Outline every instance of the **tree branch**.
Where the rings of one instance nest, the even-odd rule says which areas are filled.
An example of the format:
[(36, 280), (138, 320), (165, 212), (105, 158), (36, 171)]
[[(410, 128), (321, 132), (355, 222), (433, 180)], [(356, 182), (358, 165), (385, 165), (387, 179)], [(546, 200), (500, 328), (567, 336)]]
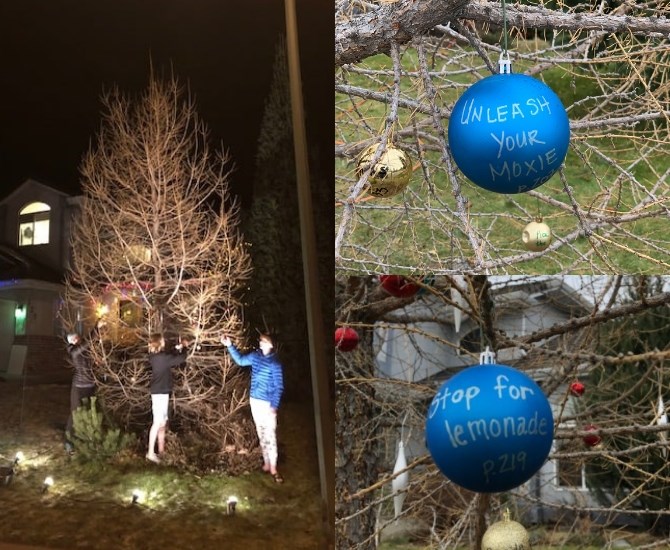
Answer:
[[(461, 0), (430, 0), (423, 2), (412, 0), (402, 0), (395, 4), (381, 6), (376, 10), (359, 15), (338, 23), (335, 29), (335, 66), (356, 63), (372, 55), (389, 52), (392, 41), (401, 44), (409, 42), (416, 35), (424, 34), (438, 25), (458, 19), (468, 19), (501, 26), (503, 22), (502, 8), (498, 2), (469, 2)], [(604, 15), (561, 12), (538, 7), (517, 5), (506, 7), (508, 25), (526, 29), (548, 29), (574, 31), (593, 30), (604, 32), (628, 32), (654, 37), (667, 37), (670, 32), (670, 20), (663, 17), (632, 17), (624, 15)]]

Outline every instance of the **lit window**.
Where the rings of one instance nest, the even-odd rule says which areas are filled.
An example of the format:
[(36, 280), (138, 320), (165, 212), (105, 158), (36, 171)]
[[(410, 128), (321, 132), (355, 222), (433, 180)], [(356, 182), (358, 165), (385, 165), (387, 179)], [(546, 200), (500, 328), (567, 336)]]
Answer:
[(143, 310), (139, 305), (132, 301), (128, 300), (121, 300), (119, 306), (119, 318), (125, 327), (136, 328), (142, 325), (143, 319)]
[(50, 208), (47, 204), (39, 202), (34, 202), (23, 208), (19, 213), (19, 246), (27, 246), (45, 244), (49, 243)]

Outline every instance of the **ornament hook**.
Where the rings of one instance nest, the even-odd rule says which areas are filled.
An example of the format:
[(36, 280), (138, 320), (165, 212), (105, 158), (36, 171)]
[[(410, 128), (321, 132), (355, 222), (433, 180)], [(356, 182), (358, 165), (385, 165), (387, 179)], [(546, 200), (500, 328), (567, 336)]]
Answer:
[(499, 74), (511, 74), (511, 62), (508, 51), (505, 50), (501, 52), (498, 63), (499, 63)]
[(480, 364), (494, 364), (495, 358), (495, 352), (490, 351), (490, 349), (487, 345), (485, 351), (480, 354)]

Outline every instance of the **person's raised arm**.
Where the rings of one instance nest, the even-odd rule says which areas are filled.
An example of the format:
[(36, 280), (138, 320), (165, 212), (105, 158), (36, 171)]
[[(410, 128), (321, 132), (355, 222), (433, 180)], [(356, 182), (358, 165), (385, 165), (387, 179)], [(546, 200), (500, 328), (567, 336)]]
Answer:
[(241, 354), (237, 348), (233, 345), (231, 339), (227, 336), (223, 335), (221, 338), (221, 342), (227, 349), (235, 363), (239, 366), (251, 366), (251, 354)]

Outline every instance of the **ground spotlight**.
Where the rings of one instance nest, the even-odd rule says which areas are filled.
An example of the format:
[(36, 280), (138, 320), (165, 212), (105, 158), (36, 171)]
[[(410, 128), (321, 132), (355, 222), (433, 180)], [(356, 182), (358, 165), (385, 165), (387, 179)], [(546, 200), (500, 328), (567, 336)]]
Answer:
[(228, 515), (234, 515), (235, 513), (236, 507), (238, 500), (236, 496), (229, 496), (227, 500), (227, 511)]
[(43, 484), (42, 489), (42, 493), (43, 493), (47, 492), (54, 482), (53, 478), (51, 476), (47, 476), (44, 481)]
[(16, 465), (20, 462), (24, 460), (24, 455), (22, 451), (18, 451), (15, 456), (14, 461), (14, 465)]
[(143, 496), (143, 492), (141, 490), (136, 488), (137, 489), (133, 489), (132, 494), (132, 504), (136, 504), (140, 501)]

